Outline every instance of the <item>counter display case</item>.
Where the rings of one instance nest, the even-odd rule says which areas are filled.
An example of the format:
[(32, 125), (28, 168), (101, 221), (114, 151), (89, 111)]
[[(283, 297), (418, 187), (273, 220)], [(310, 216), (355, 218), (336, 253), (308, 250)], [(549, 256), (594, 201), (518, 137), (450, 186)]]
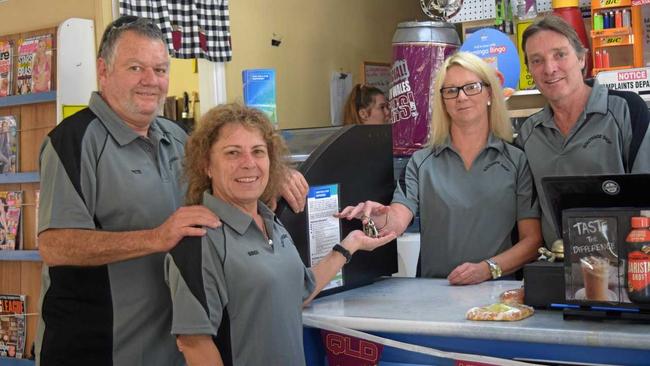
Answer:
[[(619, 322), (574, 320), (568, 321), (563, 320), (561, 311), (537, 310), (532, 317), (516, 322), (467, 321), (465, 314), (470, 307), (487, 305), (498, 301), (501, 292), (522, 286), (520, 281), (490, 281), (470, 286), (451, 286), (443, 279), (388, 278), (371, 285), (314, 300), (303, 312), (305, 350), (308, 365), (325, 366), (325, 354), (319, 326), (335, 327), (341, 330), (354, 330), (381, 337), (389, 341), (398, 341), (428, 347), (447, 352), (466, 353), (518, 360), (548, 365), (587, 364), (647, 365), (650, 358), (650, 325)], [(463, 359), (461, 354), (450, 358), (440, 358), (404, 350), (396, 347), (384, 346), (380, 364), (393, 365), (460, 365)]]

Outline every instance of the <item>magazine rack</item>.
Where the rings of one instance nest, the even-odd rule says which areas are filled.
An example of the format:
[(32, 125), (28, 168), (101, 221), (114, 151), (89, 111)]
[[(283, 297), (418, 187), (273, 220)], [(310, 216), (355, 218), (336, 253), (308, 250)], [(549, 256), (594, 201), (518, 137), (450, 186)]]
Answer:
[[(27, 314), (34, 314), (38, 312), (38, 302), (40, 290), (40, 274), (42, 264), (36, 248), (36, 220), (35, 193), (39, 188), (38, 159), (40, 145), (46, 135), (56, 125), (56, 91), (22, 95), (13, 95), (0, 98), (0, 116), (12, 115), (17, 117), (19, 121), (18, 134), (17, 173), (0, 174), (0, 191), (23, 191), (21, 232), (23, 239), (23, 250), (7, 251), (0, 251), (0, 293), (9, 294), (27, 294)], [(48, 28), (23, 33), (0, 36), (0, 40), (10, 40), (15, 42), (19, 39), (42, 34), (52, 34), (51, 84), (53, 89), (56, 84), (57, 42), (57, 28)], [(36, 333), (37, 316), (28, 316), (27, 321), (27, 333), (25, 351), (25, 356), (30, 356), (30, 349)], [(33, 361), (10, 358), (1, 358), (0, 365), (31, 365)]]

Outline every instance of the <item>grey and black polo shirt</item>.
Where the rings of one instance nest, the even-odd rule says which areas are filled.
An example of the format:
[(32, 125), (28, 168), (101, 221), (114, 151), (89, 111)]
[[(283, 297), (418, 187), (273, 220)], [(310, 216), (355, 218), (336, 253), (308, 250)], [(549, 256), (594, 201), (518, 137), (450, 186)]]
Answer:
[(405, 169), (405, 187), (397, 186), (392, 202), (405, 205), (414, 215), (419, 209), (421, 238), (420, 255), (421, 277), (446, 277), (456, 267), (465, 262), (479, 262), (509, 249), (512, 245), (511, 234), (518, 220), (540, 217), (539, 208), (533, 187), (532, 179), (524, 153), (518, 148), (504, 142), (490, 134), (486, 146), (474, 161), (470, 169), (466, 169), (461, 157), (448, 140), (444, 145), (425, 148), (413, 154)]
[(172, 333), (176, 335), (211, 335), (220, 353), (225, 365), (304, 365), (302, 318), (302, 303), (313, 290), (315, 284), (312, 271), (304, 266), (289, 234), (270, 210), (260, 202), (257, 210), (262, 216), (272, 244), (264, 238), (263, 233), (248, 214), (205, 192), (203, 198), (203, 204), (219, 216), (223, 225), (215, 229), (209, 229), (205, 237), (185, 237), (166, 257), (165, 268), (173, 305)]
[(541, 186), (542, 178), (552, 176), (594, 175), (603, 174), (650, 173), (650, 134), (646, 132), (648, 125), (648, 109), (644, 101), (634, 92), (612, 91), (595, 81), (585, 109), (566, 137), (560, 132), (555, 123), (552, 110), (548, 104), (543, 110), (531, 116), (523, 123), (516, 142), (526, 153), (540, 200), (543, 215), (542, 226), (545, 243), (549, 248), (558, 237), (552, 223), (552, 214)]
[[(123, 123), (98, 94), (94, 93), (87, 108), (66, 119), (50, 132), (41, 147), (40, 160), (41, 191), (39, 217), (39, 232), (49, 229), (65, 228), (113, 231), (128, 231), (154, 228), (163, 223), (182, 203), (185, 187), (180, 185), (186, 134), (171, 121), (159, 118), (152, 121), (148, 138), (141, 137)], [(185, 363), (170, 333), (171, 317), (171, 303), (163, 272), (164, 253), (95, 267), (61, 266), (51, 267), (43, 265), (41, 298), (41, 316), (36, 348), (38, 360), (42, 365), (179, 365)]]

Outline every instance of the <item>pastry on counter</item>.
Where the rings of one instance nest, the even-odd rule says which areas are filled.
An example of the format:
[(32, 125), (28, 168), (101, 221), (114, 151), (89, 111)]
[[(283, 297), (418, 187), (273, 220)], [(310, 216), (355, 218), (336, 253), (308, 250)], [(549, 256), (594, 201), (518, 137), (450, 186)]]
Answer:
[(491, 305), (482, 307), (474, 307), (468, 310), (466, 316), (468, 320), (485, 321), (513, 321), (522, 320), (534, 314), (534, 308), (521, 304), (513, 304), (496, 303)]
[(507, 290), (500, 294), (499, 299), (500, 302), (506, 304), (524, 304), (524, 289), (525, 288), (521, 287), (516, 289)]

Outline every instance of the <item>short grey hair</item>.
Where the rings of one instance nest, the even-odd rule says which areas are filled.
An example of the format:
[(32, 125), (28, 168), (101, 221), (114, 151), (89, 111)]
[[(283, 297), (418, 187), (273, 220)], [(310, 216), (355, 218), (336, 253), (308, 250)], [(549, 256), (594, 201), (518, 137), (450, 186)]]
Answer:
[(165, 38), (159, 27), (151, 19), (135, 16), (125, 15), (117, 19), (107, 26), (102, 37), (97, 57), (103, 59), (110, 69), (112, 65), (115, 54), (115, 47), (117, 42), (124, 33), (128, 31), (134, 32), (142, 36), (155, 40), (160, 40), (163, 44), (167, 44)]

